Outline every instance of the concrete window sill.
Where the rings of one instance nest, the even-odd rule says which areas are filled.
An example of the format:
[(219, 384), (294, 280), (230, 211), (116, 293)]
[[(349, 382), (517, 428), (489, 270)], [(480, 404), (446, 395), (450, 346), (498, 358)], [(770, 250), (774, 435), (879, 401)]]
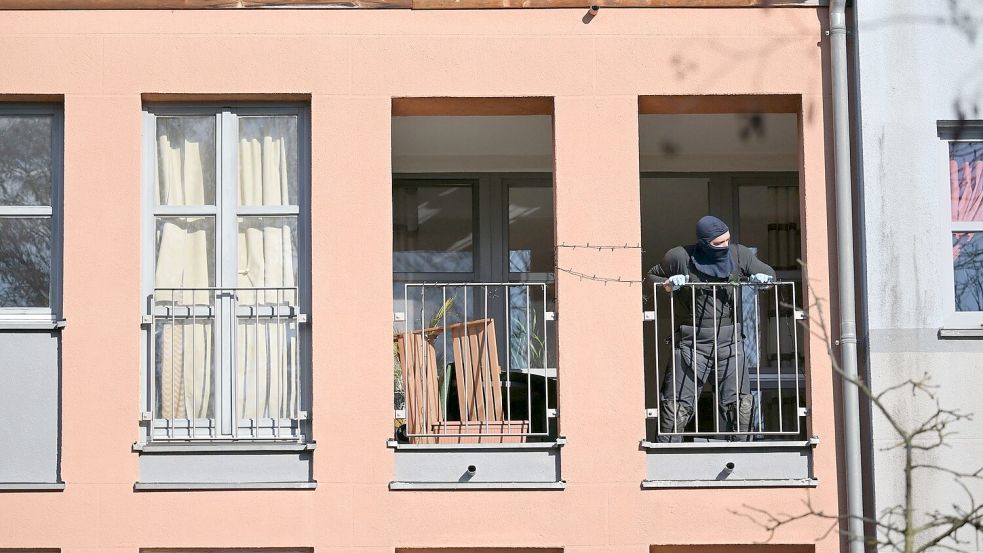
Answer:
[(220, 490), (224, 491), (241, 490), (314, 490), (318, 484), (312, 480), (311, 482), (259, 482), (225, 483), (193, 482), (186, 483), (136, 482), (133, 487), (134, 491), (215, 491)]
[(65, 490), (65, 482), (56, 482), (52, 483), (44, 482), (18, 483), (0, 482), (0, 492), (60, 492)]

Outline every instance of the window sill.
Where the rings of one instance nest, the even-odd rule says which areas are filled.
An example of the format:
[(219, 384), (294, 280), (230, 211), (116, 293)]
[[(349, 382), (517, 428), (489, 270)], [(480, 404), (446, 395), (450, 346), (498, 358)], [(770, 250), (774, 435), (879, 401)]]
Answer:
[(703, 480), (644, 480), (641, 484), (642, 489), (704, 488), (815, 488), (818, 484), (818, 479), (807, 478), (805, 479), (780, 479), (758, 480), (736, 480), (732, 481), (724, 480), (707, 481)]
[(65, 490), (65, 482), (60, 482), (51, 483), (45, 482), (17, 483), (12, 483), (0, 482), (0, 492), (60, 492)]
[(137, 442), (133, 444), (132, 451), (143, 454), (166, 453), (209, 453), (232, 452), (276, 452), (309, 451), (316, 449), (316, 442), (274, 442), (238, 441), (236, 442), (159, 442), (145, 443)]
[(194, 482), (184, 483), (136, 482), (133, 487), (134, 491), (208, 491), (231, 490), (316, 490), (317, 482), (311, 481), (309, 482), (254, 482), (232, 483), (210, 483), (206, 482), (200, 483)]
[(768, 440), (745, 442), (734, 442), (718, 441), (696, 442), (658, 443), (641, 440), (640, 447), (644, 450), (669, 450), (673, 449), (680, 450), (705, 449), (758, 449), (777, 450), (790, 449), (795, 450), (813, 447), (819, 444), (819, 437), (814, 437), (808, 440), (791, 440), (787, 441), (773, 440)]
[(983, 328), (979, 327), (972, 327), (967, 325), (962, 327), (952, 326), (939, 328), (938, 337), (941, 339), (979, 339), (983, 338)]
[(59, 330), (65, 327), (68, 322), (64, 319), (39, 318), (19, 317), (0, 317), (0, 330)]
[(556, 482), (480, 482), (476, 483), (460, 482), (445, 483), (441, 482), (402, 482), (396, 481), (390, 482), (389, 487), (390, 491), (419, 490), (428, 490), (432, 491), (451, 490), (513, 490), (517, 489), (530, 490), (565, 490), (566, 482), (561, 480)]

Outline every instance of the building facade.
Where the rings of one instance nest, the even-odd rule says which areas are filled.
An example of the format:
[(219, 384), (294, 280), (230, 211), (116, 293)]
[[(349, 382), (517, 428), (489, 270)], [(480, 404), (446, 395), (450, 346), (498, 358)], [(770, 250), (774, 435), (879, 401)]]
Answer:
[[(979, 107), (983, 92), (978, 72), (969, 70), (983, 59), (976, 35), (980, 13), (977, 7), (963, 2), (884, 2), (875, 0), (857, 3), (856, 68), (859, 161), (856, 179), (862, 198), (862, 223), (867, 335), (869, 378), (875, 392), (929, 376), (941, 407), (968, 413), (981, 412), (977, 394), (980, 341), (979, 265), (975, 243), (981, 218), (974, 201), (980, 194), (980, 139)], [(871, 419), (870, 455), (875, 483), (869, 500), (872, 514), (904, 503), (904, 450), (890, 448), (899, 438), (888, 421), (875, 410)], [(951, 425), (946, 447), (932, 449), (919, 459), (960, 471), (979, 462), (983, 436), (979, 422), (961, 421)], [(966, 496), (950, 475), (917, 470), (918, 511), (946, 510)], [(904, 428), (912, 429), (924, 423), (938, 408), (931, 398), (906, 392), (887, 397), (887, 409)], [(977, 551), (983, 546), (970, 532), (956, 536), (969, 541), (960, 547)]]
[[(124, 552), (153, 551), (609, 551), (836, 551), (842, 544), (821, 519), (807, 519), (770, 534), (752, 520), (809, 501), (824, 512), (838, 512), (841, 499), (833, 377), (826, 341), (796, 326), (835, 299), (831, 281), (832, 191), (825, 7), (805, 3), (780, 7), (469, 10), (366, 9), (50, 10), (0, 12), (0, 323), (0, 414), (0, 551)], [(694, 399), (696, 416), (684, 428), (658, 429), (664, 389), (684, 369), (676, 357), (676, 302), (696, 286), (670, 294), (641, 279), (666, 249), (693, 241), (692, 225), (706, 212), (718, 215), (777, 272), (777, 285), (721, 284), (711, 293), (728, 295), (743, 330), (731, 333), (735, 380), (750, 408), (728, 427), (728, 405), (715, 376)]]

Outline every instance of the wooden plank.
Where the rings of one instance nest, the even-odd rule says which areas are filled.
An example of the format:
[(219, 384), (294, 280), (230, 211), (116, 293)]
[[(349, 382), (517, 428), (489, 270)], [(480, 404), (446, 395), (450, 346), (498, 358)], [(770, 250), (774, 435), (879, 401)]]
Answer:
[(485, 422), (502, 420), (503, 412), (501, 394), (501, 368), (498, 361), (497, 342), (494, 320), (490, 319), (468, 321), (467, 325), (458, 324), (447, 326), (452, 336), (459, 407), (462, 420), (478, 421)]
[(401, 9), (407, 9), (412, 8), (412, 0), (291, 0), (240, 0), (244, 7), (250, 8), (265, 7), (331, 7)]
[[(419, 434), (426, 433), (429, 426), (442, 420), (439, 389), (437, 378), (437, 355), (432, 341), (434, 336), (429, 333), (425, 339), (421, 331), (394, 336), (402, 372), (405, 400), (407, 430), (409, 434)], [(433, 438), (410, 437), (411, 443), (434, 443)]]
[(650, 553), (815, 553), (815, 546), (810, 544), (733, 544), (721, 545), (715, 544), (713, 545), (652, 545), (649, 549)]
[[(507, 443), (523, 443), (527, 440), (525, 435), (530, 431), (528, 420), (515, 420), (513, 421), (486, 421), (482, 422), (468, 421), (449, 421), (445, 423), (432, 425), (431, 433), (443, 435), (436, 438), (436, 443), (441, 444)], [(497, 436), (492, 435), (478, 436), (464, 436), (460, 434), (473, 434), (475, 433), (498, 434)]]
[(230, 94), (210, 93), (144, 93), (140, 95), (143, 102), (159, 102), (163, 103), (170, 102), (310, 102), (311, 94), (283, 93), (234, 93)]
[(397, 547), (395, 553), (564, 553), (563, 548), (537, 548), (515, 547), (424, 547), (423, 548), (413, 547), (406, 548)]
[(261, 8), (265, 7), (344, 8), (376, 9), (381, 8), (412, 9), (499, 9), (522, 8), (587, 8), (592, 5), (610, 8), (640, 7), (691, 8), (725, 8), (812, 7), (828, 5), (828, 0), (597, 0), (593, 2), (589, 0), (0, 0), (0, 10), (130, 10), (153, 9), (161, 10)]
[(0, 94), (0, 103), (8, 102), (29, 103), (54, 103), (59, 104), (64, 102), (64, 96), (59, 94)]
[(126, 9), (200, 9), (223, 8), (238, 8), (243, 6), (239, 0), (0, 0), (0, 10), (77, 10)]
[(514, 115), (553, 115), (553, 99), (548, 97), (416, 97), (412, 98), (392, 98), (392, 116), (491, 116)]
[(706, 114), (729, 113), (798, 113), (801, 109), (801, 96), (795, 95), (681, 95), (677, 96), (639, 96), (639, 114)]
[(828, 4), (827, 0), (598, 0), (594, 1), (574, 0), (412, 0), (412, 7), (419, 10), (432, 9), (497, 9), (520, 8), (587, 8), (594, 5), (603, 8), (757, 8), (780, 7), (815, 7)]

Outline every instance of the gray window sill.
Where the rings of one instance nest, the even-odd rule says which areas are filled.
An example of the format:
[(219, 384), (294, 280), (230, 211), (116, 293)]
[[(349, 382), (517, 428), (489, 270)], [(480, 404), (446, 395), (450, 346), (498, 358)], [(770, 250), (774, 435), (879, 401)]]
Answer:
[(815, 488), (818, 484), (818, 479), (808, 478), (804, 479), (747, 480), (716, 480), (712, 481), (704, 480), (642, 480), (641, 489), (706, 488)]
[(5, 330), (60, 330), (66, 326), (67, 321), (63, 319), (58, 320), (11, 317), (0, 317), (0, 331)]
[(316, 442), (275, 442), (253, 441), (237, 441), (235, 442), (161, 442), (143, 443), (137, 442), (133, 444), (132, 451), (143, 454), (166, 453), (200, 453), (204, 454), (230, 452), (290, 452), (315, 450)]
[(760, 449), (773, 450), (802, 449), (814, 447), (820, 442), (817, 436), (809, 440), (779, 441), (726, 442), (722, 441), (667, 443), (657, 443), (645, 441), (639, 442), (642, 450), (680, 450), (703, 449)]
[(226, 491), (233, 490), (314, 490), (318, 484), (313, 481), (308, 482), (255, 482), (233, 483), (168, 483), (146, 482), (136, 482), (133, 487), (134, 491), (217, 491), (222, 490)]
[(983, 338), (983, 328), (977, 327), (944, 327), (939, 329), (938, 336), (941, 339), (979, 339)]
[(477, 483), (455, 482), (407, 482), (391, 481), (388, 488), (393, 491), (418, 490), (444, 491), (459, 490), (562, 490), (566, 488), (566, 482), (561, 480), (557, 482), (485, 482)]
[(21, 492), (59, 492), (65, 489), (65, 482), (48, 483), (44, 482), (33, 483), (16, 483), (0, 482), (0, 492), (6, 491)]

